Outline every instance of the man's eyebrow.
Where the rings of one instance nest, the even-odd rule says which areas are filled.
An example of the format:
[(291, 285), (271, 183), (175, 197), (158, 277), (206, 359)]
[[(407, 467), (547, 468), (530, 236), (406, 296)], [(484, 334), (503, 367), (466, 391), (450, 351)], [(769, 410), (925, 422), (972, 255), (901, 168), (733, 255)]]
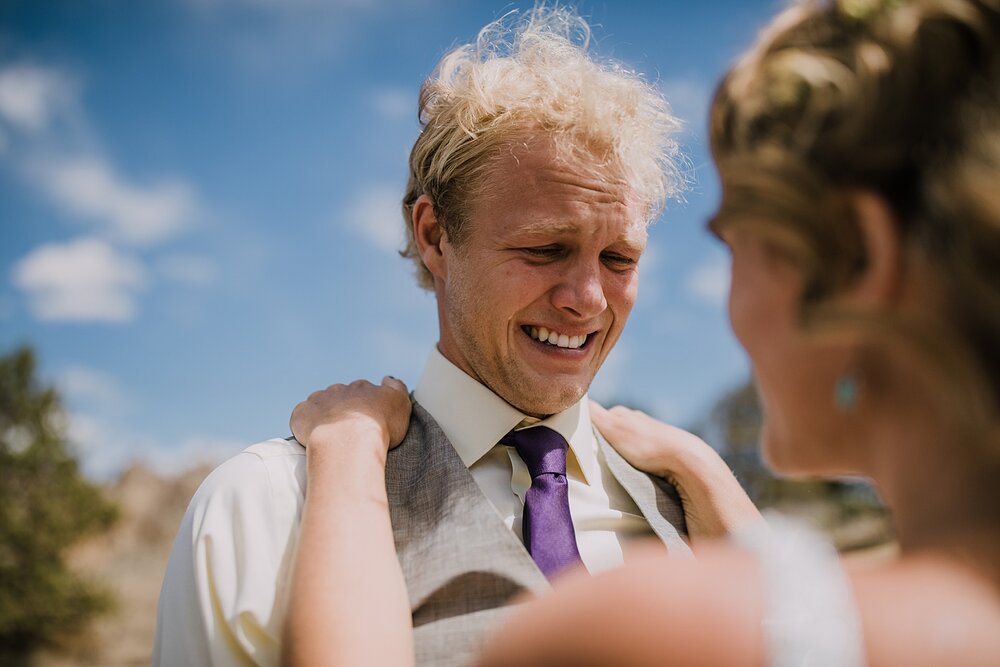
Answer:
[(622, 237), (619, 241), (629, 250), (633, 252), (643, 253), (648, 244), (645, 237), (637, 239), (630, 237)]
[(516, 231), (516, 236), (521, 237), (536, 237), (556, 235), (573, 235), (580, 234), (581, 230), (579, 226), (573, 223), (568, 222), (564, 223), (547, 221), (541, 221), (533, 223), (529, 223), (522, 226)]
[[(541, 221), (536, 223), (529, 223), (518, 229), (514, 236), (520, 242), (530, 242), (536, 239), (549, 241), (554, 237), (579, 235), (582, 229), (574, 223), (565, 223), (546, 221)], [(622, 236), (615, 240), (613, 244), (621, 244), (628, 252), (643, 253), (647, 245), (645, 234), (639, 234)]]

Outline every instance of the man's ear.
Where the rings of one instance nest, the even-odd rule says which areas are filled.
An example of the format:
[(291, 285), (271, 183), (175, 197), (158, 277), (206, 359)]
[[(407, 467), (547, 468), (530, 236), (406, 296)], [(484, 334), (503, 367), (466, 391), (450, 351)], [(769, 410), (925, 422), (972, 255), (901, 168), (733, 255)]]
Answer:
[(425, 194), (421, 194), (415, 201), (412, 210), (411, 223), (413, 227), (413, 236), (421, 258), (425, 266), (436, 279), (445, 279), (447, 275), (447, 264), (444, 248), (448, 241), (446, 232), (442, 224), (438, 221), (431, 198)]
[(850, 302), (858, 306), (878, 307), (885, 306), (898, 296), (904, 268), (902, 242), (898, 222), (892, 209), (882, 197), (870, 192), (861, 192), (852, 196), (856, 220), (861, 236), (865, 257), (865, 266), (857, 278), (846, 291), (845, 295)]

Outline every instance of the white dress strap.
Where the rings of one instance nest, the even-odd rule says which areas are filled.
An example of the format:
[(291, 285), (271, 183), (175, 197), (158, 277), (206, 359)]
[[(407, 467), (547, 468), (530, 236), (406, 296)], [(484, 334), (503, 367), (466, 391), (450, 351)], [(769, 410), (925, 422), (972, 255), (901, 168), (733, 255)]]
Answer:
[(770, 667), (864, 667), (865, 661), (860, 620), (849, 581), (832, 544), (823, 536), (807, 524), (777, 514), (767, 513), (767, 524), (760, 523), (733, 534), (735, 543), (753, 553), (760, 563), (763, 581), (765, 613), (762, 623)]

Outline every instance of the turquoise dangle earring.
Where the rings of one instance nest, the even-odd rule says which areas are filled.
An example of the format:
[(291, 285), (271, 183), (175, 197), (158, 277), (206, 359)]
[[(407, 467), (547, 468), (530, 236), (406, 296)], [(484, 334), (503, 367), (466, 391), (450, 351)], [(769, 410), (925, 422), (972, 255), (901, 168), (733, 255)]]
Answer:
[(856, 408), (858, 400), (859, 390), (859, 380), (855, 374), (849, 372), (841, 375), (837, 380), (834, 387), (834, 402), (837, 408), (845, 412), (851, 412)]

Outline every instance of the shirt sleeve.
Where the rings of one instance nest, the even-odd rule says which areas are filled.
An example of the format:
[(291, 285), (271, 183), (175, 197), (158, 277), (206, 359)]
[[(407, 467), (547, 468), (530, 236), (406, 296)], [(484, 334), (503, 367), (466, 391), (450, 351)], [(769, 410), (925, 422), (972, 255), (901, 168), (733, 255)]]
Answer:
[(269, 459), (247, 450), (213, 470), (194, 496), (184, 516), (168, 562), (158, 606), (157, 630), (152, 663), (155, 667), (213, 665), (220, 666), (255, 665), (263, 667), (279, 665), (279, 642), (284, 613), (284, 599), (302, 502), (293, 469), (289, 470), (288, 458)]

